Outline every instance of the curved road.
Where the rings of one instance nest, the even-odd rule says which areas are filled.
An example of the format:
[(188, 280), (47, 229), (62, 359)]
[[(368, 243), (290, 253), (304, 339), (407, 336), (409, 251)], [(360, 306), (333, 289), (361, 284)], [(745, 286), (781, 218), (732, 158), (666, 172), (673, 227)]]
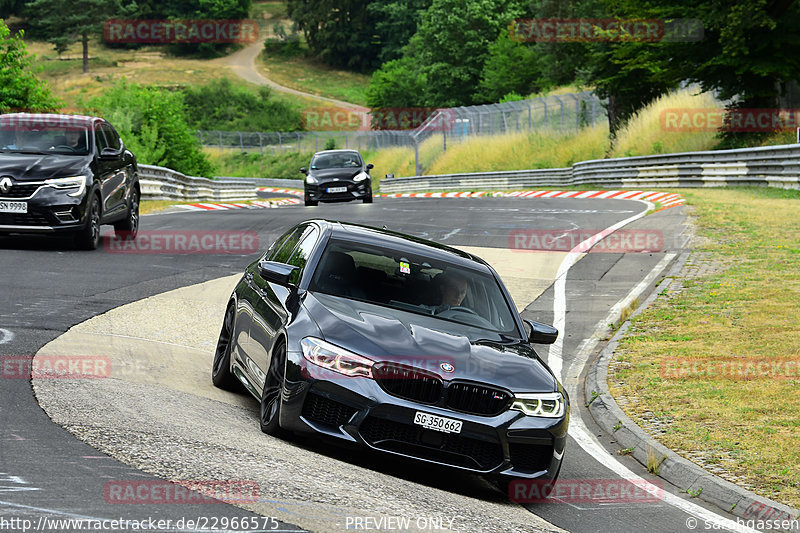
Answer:
[[(595, 497), (564, 498), (518, 507), (479, 477), (439, 471), (415, 464), (397, 464), (379, 457), (359, 456), (311, 442), (273, 439), (259, 433), (252, 400), (214, 390), (200, 375), (209, 362), (219, 323), (217, 298), (256, 255), (191, 255), (83, 253), (44, 238), (0, 238), (0, 266), (6, 277), (6, 297), (0, 303), (0, 351), (4, 356), (3, 377), (0, 381), (0, 519), (83, 518), (171, 519), (173, 528), (181, 517), (258, 517), (260, 513), (280, 520), (261, 524), (263, 530), (341, 531), (356, 518), (428, 517), (460, 531), (537, 531), (562, 528), (571, 531), (686, 531), (687, 520), (723, 511), (698, 507), (667, 485), (659, 498), (624, 503)], [(612, 437), (597, 429), (583, 406), (580, 379), (586, 343), (614, 305), (651, 272), (660, 273), (680, 249), (683, 215), (680, 207), (631, 221), (625, 228), (664, 233), (664, 249), (655, 253), (592, 253), (578, 256), (559, 284), (552, 281), (564, 256), (548, 262), (537, 252), (509, 251), (509, 234), (534, 230), (600, 230), (640, 215), (648, 206), (627, 200), (487, 199), (379, 199), (373, 205), (345, 204), (260, 210), (160, 214), (143, 217), (142, 231), (254, 231), (261, 250), (289, 226), (313, 216), (379, 225), (457, 246), (480, 249), (483, 256), (497, 266), (527, 318), (564, 323), (563, 344), (539, 352), (562, 369), (565, 384), (573, 390), (571, 436), (560, 480), (586, 480), (619, 486), (623, 470), (659, 483), (631, 458), (619, 456)], [(108, 496), (109, 483), (157, 480), (153, 473), (168, 479), (256, 479), (260, 489), (258, 501), (231, 505), (206, 503), (121, 505)], [(30, 380), (17, 378), (5, 363), (23, 361), (69, 329), (85, 321), (69, 335), (80, 340), (70, 348), (72, 355), (113, 354), (119, 374), (105, 380), (35, 380), (42, 404), (69, 432), (48, 419), (32, 393)], [(140, 343), (139, 348), (117, 353), (112, 337)], [(169, 380), (171, 365), (187, 369)]]

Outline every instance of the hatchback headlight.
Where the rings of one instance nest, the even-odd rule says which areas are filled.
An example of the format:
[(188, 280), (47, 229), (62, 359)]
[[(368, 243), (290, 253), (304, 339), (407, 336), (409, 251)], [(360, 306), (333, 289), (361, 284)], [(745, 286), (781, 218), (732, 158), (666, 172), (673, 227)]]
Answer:
[(75, 197), (81, 196), (84, 192), (86, 187), (86, 180), (87, 178), (84, 174), (79, 176), (49, 179), (45, 180), (44, 185), (60, 190), (75, 189), (77, 190), (68, 193), (68, 196)]
[(314, 364), (337, 373), (352, 377), (365, 377), (372, 378), (372, 371), (373, 361), (363, 356), (348, 351), (342, 348), (317, 338), (307, 337), (300, 342), (303, 355), (305, 359)]
[(368, 178), (368, 176), (365, 172), (361, 172), (354, 177), (353, 180), (357, 182), (362, 181)]
[(529, 416), (545, 417), (552, 418), (559, 418), (563, 416), (565, 411), (565, 400), (561, 393), (555, 392), (553, 393), (533, 393), (515, 394), (511, 409), (518, 410)]
[(311, 175), (307, 175), (306, 179), (306, 183), (311, 184), (317, 184), (318, 182), (317, 178)]

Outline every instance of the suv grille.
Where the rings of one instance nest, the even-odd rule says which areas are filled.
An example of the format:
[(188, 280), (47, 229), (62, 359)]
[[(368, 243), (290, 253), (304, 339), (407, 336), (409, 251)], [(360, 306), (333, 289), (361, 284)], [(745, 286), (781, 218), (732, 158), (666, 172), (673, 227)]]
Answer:
[(402, 398), (422, 403), (431, 404), (437, 403), (441, 399), (443, 388), (443, 381), (435, 374), (403, 365), (392, 363), (381, 363), (373, 367), (373, 376), (380, 386), (389, 394)]
[(446, 406), (451, 409), (455, 410), (479, 415), (494, 416), (503, 412), (508, 406), (510, 399), (510, 395), (506, 392), (502, 390), (476, 384), (462, 383), (457, 382), (449, 384), (447, 391)]
[(448, 434), (410, 425), (369, 416), (361, 425), (359, 429), (361, 436), (373, 447), (415, 457), (451, 465), (483, 471), (494, 469), (503, 462), (503, 453), (498, 441), (485, 441), (457, 434)]
[(35, 191), (41, 187), (41, 184), (25, 184), (15, 183), (8, 192), (4, 193), (0, 193), (0, 197), (7, 198), (27, 198), (31, 196)]

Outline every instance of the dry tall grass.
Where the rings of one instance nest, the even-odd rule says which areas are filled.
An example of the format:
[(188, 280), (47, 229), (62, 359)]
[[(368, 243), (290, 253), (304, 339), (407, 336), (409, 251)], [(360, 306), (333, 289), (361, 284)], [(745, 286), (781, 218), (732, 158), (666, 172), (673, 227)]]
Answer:
[(636, 113), (618, 133), (610, 157), (619, 157), (708, 150), (713, 149), (718, 142), (715, 131), (702, 131), (698, 132), (686, 131), (665, 131), (662, 114), (669, 110), (696, 109), (720, 110), (723, 106), (709, 93), (697, 94), (694, 90), (686, 89), (664, 95)]

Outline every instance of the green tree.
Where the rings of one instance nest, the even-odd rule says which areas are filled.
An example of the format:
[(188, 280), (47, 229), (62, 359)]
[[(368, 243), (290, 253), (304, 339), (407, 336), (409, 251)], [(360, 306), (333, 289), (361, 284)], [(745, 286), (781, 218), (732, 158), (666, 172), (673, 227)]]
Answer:
[(509, 93), (516, 93), (524, 95), (540, 91), (542, 87), (539, 83), (542, 76), (536, 49), (529, 44), (514, 40), (510, 37), (509, 32), (500, 32), (496, 41), (489, 46), (487, 58), (482, 69), (481, 78), (475, 98), (480, 101), (488, 103), (495, 103)]
[(296, 131), (302, 129), (302, 117), (300, 112), (283, 102), (271, 98), (271, 90), (267, 87), (260, 87), (256, 91), (246, 87), (235, 85), (226, 77), (201, 86), (192, 86), (184, 89), (187, 122), (193, 128), (203, 130), (274, 131)]
[(210, 176), (214, 169), (186, 122), (183, 95), (179, 92), (172, 92), (159, 88), (129, 83), (123, 80), (101, 95), (92, 98), (87, 102), (90, 112), (99, 114), (114, 124), (125, 142), (137, 156), (141, 163), (158, 165), (168, 167), (188, 175)]
[(433, 0), (394, 0), (390, 1), (378, 0), (367, 4), (366, 8), (371, 20), (374, 20), (374, 39), (379, 48), (378, 58), (381, 63), (400, 58), (404, 47), (417, 29), (421, 15), (431, 4)]
[(374, 22), (366, 11), (367, 0), (288, 0), (287, 7), (288, 14), (303, 32), (310, 49), (314, 55), (329, 65), (363, 71), (369, 71), (378, 66), (379, 47), (374, 35)]
[(21, 110), (41, 112), (56, 110), (61, 105), (59, 101), (53, 97), (46, 83), (40, 79), (30, 70), (31, 62), (23, 37), (23, 32), (16, 36), (11, 36), (10, 31), (4, 22), (0, 19), (0, 112), (17, 111)]
[(368, 106), (373, 109), (396, 107), (420, 107), (424, 105), (425, 99), (424, 91), (426, 86), (426, 78), (418, 69), (414, 59), (409, 56), (387, 62), (374, 72), (366, 94)]
[(119, 0), (33, 0), (26, 5), (26, 11), (34, 28), (43, 36), (54, 45), (59, 53), (64, 50), (69, 43), (80, 41), (82, 45), (83, 72), (88, 74), (89, 60), (88, 42), (90, 36), (101, 32), (104, 22), (113, 16), (122, 13)]

